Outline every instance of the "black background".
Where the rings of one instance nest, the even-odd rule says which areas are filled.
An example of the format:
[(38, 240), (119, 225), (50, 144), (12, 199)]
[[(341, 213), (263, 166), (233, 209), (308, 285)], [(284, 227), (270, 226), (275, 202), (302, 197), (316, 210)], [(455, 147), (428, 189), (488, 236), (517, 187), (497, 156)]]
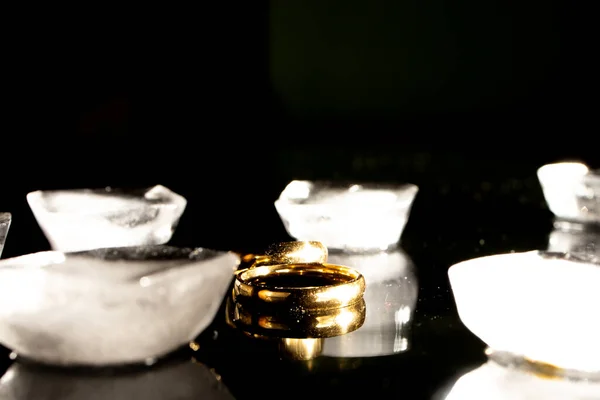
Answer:
[[(586, 12), (579, 5), (541, 2), (431, 2), (277, 2), (261, 2), (243, 5), (208, 4), (196, 9), (139, 10), (132, 19), (128, 10), (100, 9), (71, 14), (37, 12), (14, 15), (6, 50), (4, 125), (1, 134), (3, 163), (2, 208), (13, 212), (15, 221), (5, 257), (30, 252), (46, 246), (23, 199), (28, 190), (51, 188), (166, 185), (191, 200), (180, 230), (194, 232), (192, 243), (234, 248), (269, 243), (283, 234), (271, 204), (285, 184), (293, 178), (309, 178), (411, 181), (432, 192), (447, 188), (475, 193), (474, 185), (530, 179), (541, 164), (562, 159), (580, 159), (597, 166), (595, 122), (592, 106), (598, 84), (593, 60), (591, 26)], [(461, 219), (472, 219), (481, 209), (482, 217), (511, 221), (510, 203), (519, 204), (519, 195), (506, 197), (507, 207), (496, 204), (491, 218), (488, 205), (466, 205)], [(432, 199), (436, 213), (448, 213), (450, 208)], [(539, 190), (528, 201), (540, 203)]]
[[(445, 274), (451, 263), (485, 254), (546, 247), (551, 221), (535, 172), (543, 163), (571, 159), (598, 167), (596, 115), (591, 104), (597, 92), (597, 66), (593, 61), (590, 14), (575, 3), (477, 1), (451, 2), (370, 2), (354, 1), (205, 4), (190, 9), (138, 10), (126, 18), (124, 10), (100, 9), (73, 16), (38, 13), (12, 19), (5, 52), (3, 128), (0, 132), (0, 152), (3, 164), (0, 210), (13, 212), (13, 221), (3, 258), (49, 249), (26, 203), (25, 193), (38, 189), (89, 187), (145, 187), (160, 183), (185, 196), (189, 204), (172, 241), (174, 245), (253, 251), (288, 238), (272, 203), (291, 179), (335, 179), (416, 183), (421, 188), (401, 244), (417, 264), (424, 301), (419, 302), (424, 321), (434, 321), (430, 315), (454, 314)], [(360, 375), (376, 391), (399, 394), (403, 388), (393, 380), (402, 371), (438, 371), (440, 381), (454, 374), (461, 349), (450, 342), (469, 341), (473, 359), (480, 357), (481, 344), (462, 330), (460, 339), (431, 327), (430, 352), (448, 351), (447, 364), (422, 358), (419, 370), (397, 362), (391, 372), (379, 364), (377, 371)], [(313, 385), (328, 387), (332, 381), (319, 375)], [(429, 391), (441, 382), (429, 383)]]

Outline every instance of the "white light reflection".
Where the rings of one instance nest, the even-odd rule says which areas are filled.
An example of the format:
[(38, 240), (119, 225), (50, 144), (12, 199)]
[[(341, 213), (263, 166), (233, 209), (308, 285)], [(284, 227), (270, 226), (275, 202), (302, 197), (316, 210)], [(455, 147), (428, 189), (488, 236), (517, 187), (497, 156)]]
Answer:
[(305, 181), (291, 181), (285, 189), (286, 196), (290, 199), (298, 200), (302, 200), (307, 199), (310, 195), (312, 187), (312, 183)]
[(394, 353), (402, 352), (408, 350), (408, 341), (407, 337), (402, 336), (405, 332), (404, 326), (407, 326), (410, 321), (412, 314), (412, 310), (406, 306), (402, 306), (395, 314), (396, 330), (396, 334), (394, 340)]
[(323, 351), (322, 355), (334, 357), (371, 357), (388, 355), (406, 351), (409, 345), (408, 334), (413, 312), (416, 305), (418, 289), (416, 278), (414, 274), (412, 262), (404, 252), (398, 251), (370, 254), (346, 254), (334, 253), (329, 255), (329, 262), (345, 265), (355, 269), (362, 273), (367, 283), (364, 298), (366, 305), (366, 318), (364, 324), (357, 330), (348, 334), (324, 340)]
[(559, 379), (546, 379), (512, 368), (507, 368), (489, 361), (478, 368), (460, 377), (446, 396), (445, 400), (596, 400), (600, 399), (600, 384), (583, 381), (579, 382)]
[(325, 292), (315, 294), (316, 299), (318, 302), (337, 301), (343, 304), (346, 304), (358, 295), (360, 295), (359, 288), (355, 285), (351, 286), (341, 286), (328, 288)]
[(323, 258), (323, 251), (322, 247), (316, 247), (310, 243), (306, 242), (302, 244), (302, 246), (286, 254), (286, 258), (291, 259), (299, 260), (300, 263), (303, 260), (319, 260)]

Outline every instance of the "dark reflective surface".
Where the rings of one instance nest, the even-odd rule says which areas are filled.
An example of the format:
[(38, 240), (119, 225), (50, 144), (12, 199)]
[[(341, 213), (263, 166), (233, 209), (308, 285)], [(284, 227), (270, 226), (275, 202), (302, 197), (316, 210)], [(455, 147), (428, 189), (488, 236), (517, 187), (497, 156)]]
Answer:
[[(213, 199), (201, 191), (163, 181), (189, 199), (189, 205), (170, 245), (191, 247), (197, 246), (253, 252), (261, 251), (273, 242), (289, 240), (272, 204), (292, 176), (299, 175), (308, 179), (331, 176), (328, 165), (335, 164), (336, 176), (366, 180), (375, 176), (379, 179), (401, 180), (413, 178), (420, 188), (401, 242), (401, 251), (384, 255), (360, 255), (330, 254), (332, 261), (352, 265), (364, 272), (367, 282), (366, 305), (367, 311), (364, 323), (358, 330), (343, 336), (324, 339), (319, 356), (308, 360), (299, 360), (286, 356), (278, 342), (251, 337), (228, 325), (225, 318), (225, 302), (214, 323), (198, 338), (199, 349), (193, 354), (198, 361), (218, 374), (222, 382), (236, 399), (273, 398), (288, 397), (362, 399), (367, 395), (373, 398), (437, 399), (448, 391), (459, 377), (486, 362), (485, 345), (465, 328), (458, 318), (447, 278), (448, 267), (463, 260), (491, 254), (549, 248), (552, 234), (561, 244), (555, 251), (561, 251), (575, 243), (577, 248), (597, 249), (597, 240), (588, 234), (582, 243), (575, 234), (553, 233), (553, 217), (546, 207), (535, 173), (537, 167), (551, 159), (517, 163), (499, 163), (494, 160), (460, 164), (461, 159), (449, 156), (433, 162), (413, 156), (404, 158), (354, 157), (373, 170), (351, 170), (352, 157), (336, 153), (327, 154), (317, 151), (303, 154), (303, 159), (291, 157), (293, 150), (281, 156), (276, 169), (258, 167), (239, 178), (235, 190), (225, 183), (218, 184), (219, 195)], [(43, 239), (20, 194), (16, 189), (12, 204), (17, 211), (4, 257), (46, 249)], [(269, 183), (233, 211), (224, 199), (254, 188), (254, 182)], [(1, 353), (3, 371), (10, 366), (9, 351), (4, 348)], [(67, 382), (72, 375), (66, 371), (62, 375)]]
[(5, 400), (127, 400), (137, 399), (160, 400), (202, 399), (213, 400), (233, 400), (234, 398), (220, 381), (220, 377), (204, 365), (180, 357), (148, 369), (141, 367), (129, 370), (116, 371), (104, 370), (82, 370), (65, 372), (64, 370), (40, 366), (24, 362), (16, 362), (6, 371), (0, 382), (0, 399)]
[[(306, 363), (284, 361), (265, 343), (236, 335), (220, 316), (200, 339), (199, 358), (217, 370), (237, 398), (328, 397), (337, 399), (370, 398), (427, 399), (467, 369), (484, 361), (483, 346), (457, 319), (445, 272), (453, 263), (481, 255), (546, 248), (553, 220), (544, 203), (534, 171), (542, 164), (587, 156), (588, 165), (598, 169), (598, 152), (588, 128), (597, 124), (597, 109), (589, 96), (598, 92), (592, 28), (598, 15), (581, 2), (389, 2), (258, 2), (232, 5), (222, 2), (203, 3), (203, 13), (177, 11), (176, 18), (167, 19), (161, 6), (160, 37), (136, 41), (135, 48), (125, 33), (138, 32), (137, 21), (125, 20), (122, 12), (109, 13), (123, 21), (67, 17), (74, 29), (53, 16), (17, 22), (25, 33), (7, 41), (7, 125), (1, 137), (3, 167), (0, 210), (12, 212), (15, 219), (2, 257), (12, 257), (49, 248), (23, 197), (31, 190), (94, 187), (146, 187), (161, 182), (190, 201), (172, 241), (172, 245), (253, 251), (288, 238), (272, 204), (291, 179), (411, 182), (420, 187), (401, 245), (413, 261), (418, 282), (418, 298), (409, 329), (407, 350), (392, 355), (369, 357), (321, 357)], [(7, 350), (1, 351), (0, 371), (10, 364)], [(149, 60), (133, 68), (140, 56)]]

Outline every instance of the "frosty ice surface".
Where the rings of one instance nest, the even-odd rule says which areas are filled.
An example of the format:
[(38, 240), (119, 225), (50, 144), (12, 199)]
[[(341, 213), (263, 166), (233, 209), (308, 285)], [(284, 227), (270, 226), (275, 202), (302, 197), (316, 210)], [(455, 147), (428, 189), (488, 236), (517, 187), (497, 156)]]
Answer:
[(47, 364), (70, 365), (108, 365), (144, 362), (167, 354), (192, 340), (211, 323), (229, 286), (240, 258), (232, 253), (203, 249), (183, 249), (166, 246), (142, 246), (114, 248), (70, 253), (54, 251), (42, 252), (0, 261), (0, 342), (20, 355)]
[(350, 251), (374, 251), (385, 250), (396, 246), (408, 219), (413, 201), (418, 191), (417, 186), (409, 184), (398, 185), (362, 184), (350, 184), (322, 181), (291, 181), (275, 202), (275, 206), (288, 233), (298, 240), (320, 241), (329, 248)]
[(52, 249), (62, 251), (78, 251), (96, 248), (163, 244), (169, 241), (187, 204), (186, 199), (163, 186), (158, 185), (148, 189), (137, 190), (101, 189), (84, 189), (41, 191), (30, 192), (27, 196), (27, 200), (36, 219), (51, 245)]
[(572, 223), (587, 224), (600, 224), (600, 175), (594, 171), (590, 171), (588, 167), (582, 163), (568, 162), (548, 164), (538, 169), (537, 174), (548, 206), (557, 218), (557, 226), (568, 226)]
[(600, 302), (600, 267), (568, 255), (533, 251), (531, 252), (503, 254), (467, 260), (450, 267), (448, 274), (460, 318), (464, 325), (494, 350), (507, 352), (533, 360), (566, 369), (588, 372), (600, 372), (600, 325), (598, 321), (598, 306)]

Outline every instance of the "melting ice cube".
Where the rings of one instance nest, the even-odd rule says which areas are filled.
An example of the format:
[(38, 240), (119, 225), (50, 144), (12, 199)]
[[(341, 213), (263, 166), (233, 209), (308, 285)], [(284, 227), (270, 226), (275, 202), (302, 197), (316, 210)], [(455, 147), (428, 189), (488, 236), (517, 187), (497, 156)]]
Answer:
[(187, 204), (186, 199), (162, 186), (158, 185), (145, 190), (91, 189), (40, 191), (31, 192), (26, 197), (35, 217), (53, 249), (63, 251), (78, 251), (96, 248), (163, 244), (169, 241)]

